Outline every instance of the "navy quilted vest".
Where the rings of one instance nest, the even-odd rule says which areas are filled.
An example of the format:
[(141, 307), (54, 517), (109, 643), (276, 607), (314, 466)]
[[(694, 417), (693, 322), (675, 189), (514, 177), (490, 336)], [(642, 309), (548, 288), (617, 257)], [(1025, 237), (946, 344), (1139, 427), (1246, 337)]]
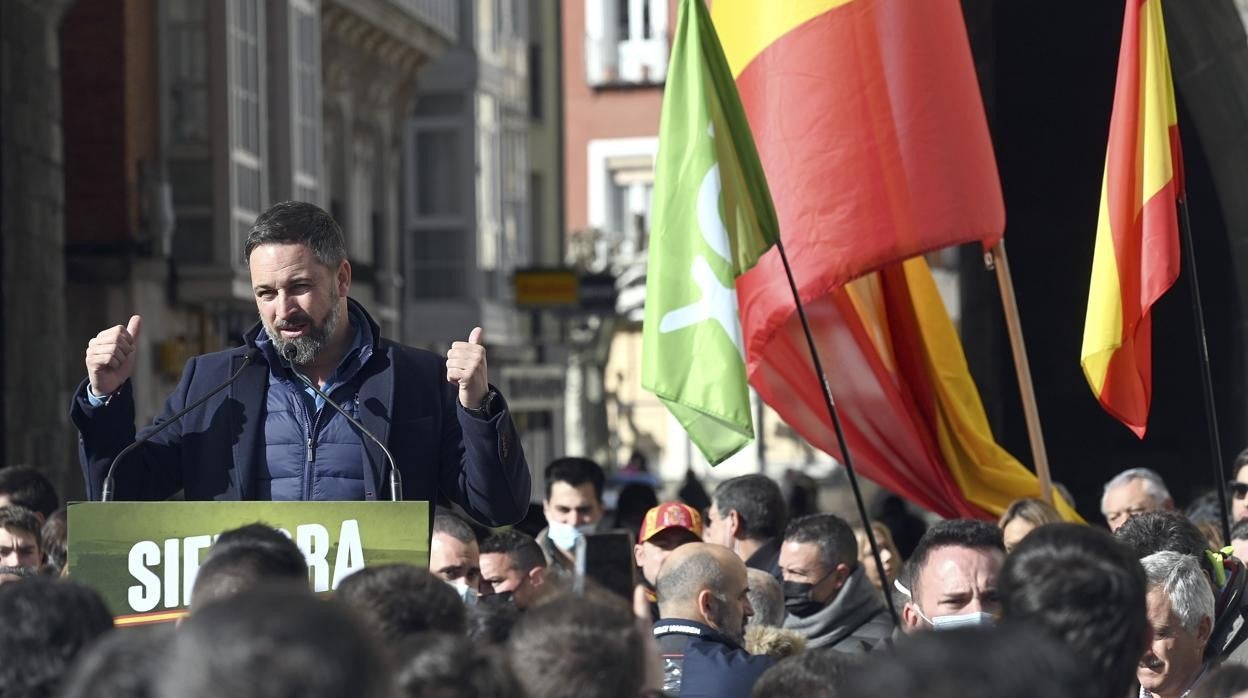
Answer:
[[(269, 361), (270, 368), (264, 428), (265, 458), (256, 471), (256, 499), (282, 501), (364, 500), (367, 456), (362, 435), (332, 407), (324, 404), (318, 412), (314, 401), (278, 358), (272, 344), (262, 331), (257, 344)], [(365, 321), (353, 317), (356, 327), (365, 333), (365, 346), (342, 367), (330, 397), (358, 420), (358, 391), (355, 380), (359, 367), (371, 357), (373, 344)]]

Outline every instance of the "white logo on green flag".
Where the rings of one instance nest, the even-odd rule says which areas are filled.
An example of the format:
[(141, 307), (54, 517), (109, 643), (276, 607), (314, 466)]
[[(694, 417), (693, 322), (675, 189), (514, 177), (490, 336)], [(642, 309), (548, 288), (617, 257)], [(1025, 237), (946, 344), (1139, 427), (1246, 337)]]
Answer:
[[(703, 294), (698, 302), (666, 313), (660, 324), (660, 332), (664, 334), (686, 328), (708, 320), (713, 320), (722, 327), (744, 362), (737, 297), (733, 286), (725, 284), (717, 277), (704, 256), (698, 254), (692, 263), (691, 277)], [(728, 234), (719, 213), (720, 184), (717, 165), (712, 165), (699, 188), (697, 203), (697, 222), (705, 243), (727, 264), (731, 264)]]

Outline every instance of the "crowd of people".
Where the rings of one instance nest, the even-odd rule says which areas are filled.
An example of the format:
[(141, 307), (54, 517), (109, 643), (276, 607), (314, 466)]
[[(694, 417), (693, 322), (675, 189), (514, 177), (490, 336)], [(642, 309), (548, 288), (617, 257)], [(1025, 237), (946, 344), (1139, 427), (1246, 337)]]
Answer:
[(1108, 528), (1062, 521), (1052, 506), (1038, 499), (1016, 501), (997, 522), (963, 519), (934, 522), (903, 555), (890, 526), (873, 524), (879, 565), (865, 530), (827, 512), (790, 516), (790, 500), (777, 482), (760, 474), (721, 481), (703, 508), (681, 501), (655, 502), (634, 519), (633, 594), (616, 594), (586, 570), (583, 541), (628, 518), (607, 513), (604, 469), (584, 458), (560, 458), (546, 467), (541, 526), (488, 529), (443, 508), (432, 517), (428, 567), (394, 564), (367, 567), (345, 578), (329, 596), (311, 593), (304, 554), (284, 533), (259, 523), (222, 533), (194, 577), (189, 614), (177, 623), (117, 629), (101, 597), (66, 568), (65, 518), (55, 490), (36, 469), (0, 468), (0, 696), (377, 696), (466, 697), (815, 696), (1034, 696), (1196, 698), (1248, 697), (1248, 570), (1236, 551), (1248, 544), (1248, 457), (1237, 460), (1231, 490), (1234, 525), (1230, 542), (1193, 507), (1179, 512), (1161, 477), (1145, 468), (1125, 471), (1106, 484), (1100, 507)]

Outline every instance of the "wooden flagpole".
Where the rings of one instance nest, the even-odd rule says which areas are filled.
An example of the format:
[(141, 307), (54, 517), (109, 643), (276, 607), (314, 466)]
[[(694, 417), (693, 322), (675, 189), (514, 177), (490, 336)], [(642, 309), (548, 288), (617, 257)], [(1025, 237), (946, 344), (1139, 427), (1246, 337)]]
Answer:
[(1040, 482), (1041, 498), (1052, 504), (1052, 482), (1030, 367), (1021, 328), (1021, 322), (1005, 248), (1005, 242), (1003, 238), (986, 256), (985, 260), (989, 267), (995, 269), (1002, 300), (1012, 351), (1036, 473)]

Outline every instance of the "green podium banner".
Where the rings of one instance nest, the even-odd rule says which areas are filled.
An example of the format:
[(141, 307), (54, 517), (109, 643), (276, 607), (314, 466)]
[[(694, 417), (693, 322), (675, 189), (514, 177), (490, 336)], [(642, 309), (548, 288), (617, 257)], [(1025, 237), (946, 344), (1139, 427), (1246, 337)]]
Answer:
[(252, 523), (262, 523), (281, 530), (299, 545), (307, 559), (310, 585), (315, 593), (335, 590), (342, 579), (369, 564), (404, 563), (427, 566), (429, 549), (429, 504), (425, 502), (81, 502), (68, 505), (68, 566), (71, 577), (100, 591), (120, 626), (169, 621), (184, 615), (201, 561), (220, 533)]

